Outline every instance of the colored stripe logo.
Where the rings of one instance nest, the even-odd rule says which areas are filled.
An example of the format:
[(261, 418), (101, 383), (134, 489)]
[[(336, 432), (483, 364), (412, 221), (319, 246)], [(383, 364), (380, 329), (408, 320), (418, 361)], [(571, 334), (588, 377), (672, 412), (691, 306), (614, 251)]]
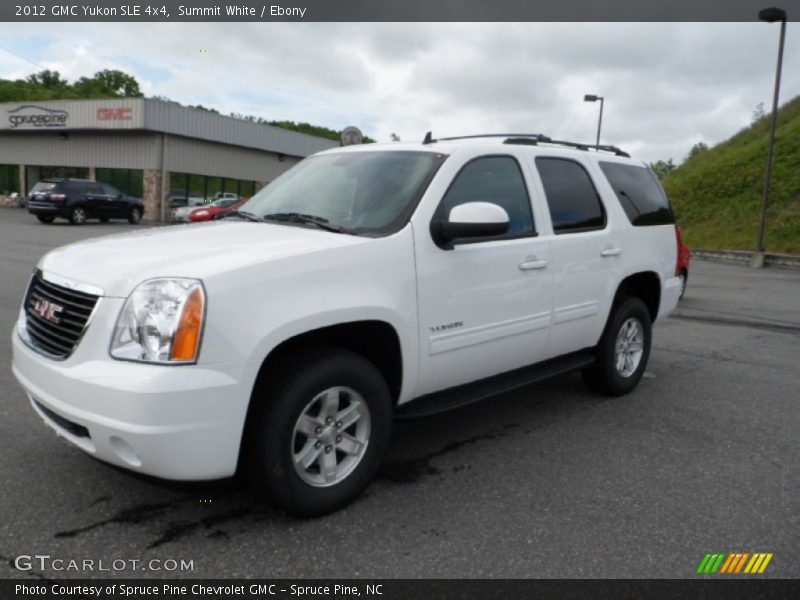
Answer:
[(733, 553), (706, 553), (698, 567), (696, 573), (701, 574), (759, 574), (764, 573), (773, 556), (773, 553), (758, 553), (737, 552)]

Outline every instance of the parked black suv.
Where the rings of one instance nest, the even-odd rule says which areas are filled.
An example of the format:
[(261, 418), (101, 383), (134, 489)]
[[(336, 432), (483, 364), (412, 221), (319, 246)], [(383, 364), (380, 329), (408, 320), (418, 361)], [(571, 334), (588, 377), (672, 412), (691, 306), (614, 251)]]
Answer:
[(34, 186), (27, 198), (28, 211), (36, 216), (43, 223), (50, 223), (57, 217), (67, 218), (74, 225), (84, 224), (87, 219), (94, 218), (106, 223), (109, 219), (126, 219), (134, 225), (140, 221), (144, 212), (144, 206), (141, 200), (126, 195), (110, 185), (92, 180), (74, 179), (43, 179)]

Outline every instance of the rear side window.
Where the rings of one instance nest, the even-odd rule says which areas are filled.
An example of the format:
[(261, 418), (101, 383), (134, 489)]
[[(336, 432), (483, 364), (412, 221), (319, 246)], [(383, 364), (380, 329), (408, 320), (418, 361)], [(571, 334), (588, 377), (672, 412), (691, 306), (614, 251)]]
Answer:
[(589, 175), (581, 165), (569, 159), (538, 157), (535, 162), (543, 185), (555, 233), (560, 234), (594, 230), (604, 228), (606, 223), (605, 212), (599, 196)]
[(494, 203), (500, 206), (508, 213), (510, 221), (508, 231), (503, 237), (515, 237), (534, 234), (531, 204), (520, 168), (516, 160), (509, 156), (487, 156), (472, 160), (463, 167), (452, 183), (437, 210), (437, 218), (445, 219), (453, 208), (464, 203), (478, 201)]
[(76, 181), (65, 181), (60, 184), (62, 190), (67, 193), (86, 193), (87, 189), (86, 185), (82, 182)]
[(598, 164), (608, 180), (628, 218), (634, 226), (642, 226), (674, 224), (674, 216), (671, 210), (667, 196), (654, 173), (644, 166), (639, 166), (602, 161)]

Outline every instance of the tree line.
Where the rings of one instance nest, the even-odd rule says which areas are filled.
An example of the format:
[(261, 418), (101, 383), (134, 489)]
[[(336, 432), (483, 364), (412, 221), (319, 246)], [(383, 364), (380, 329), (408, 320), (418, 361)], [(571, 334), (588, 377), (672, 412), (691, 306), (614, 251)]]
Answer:
[[(24, 79), (10, 80), (0, 78), (0, 102), (14, 102), (84, 99), (125, 98), (144, 97), (138, 82), (134, 77), (119, 70), (106, 69), (96, 73), (91, 77), (82, 77), (73, 82), (68, 82), (58, 71), (46, 70), (30, 75)], [(259, 124), (264, 124), (328, 139), (339, 141), (341, 132), (327, 127), (287, 120), (270, 120), (255, 116), (231, 112), (228, 116)], [(188, 107), (221, 114), (218, 110), (198, 104)], [(154, 96), (155, 99), (178, 105), (181, 104), (163, 96)], [(364, 136), (364, 143), (372, 143), (374, 139)]]

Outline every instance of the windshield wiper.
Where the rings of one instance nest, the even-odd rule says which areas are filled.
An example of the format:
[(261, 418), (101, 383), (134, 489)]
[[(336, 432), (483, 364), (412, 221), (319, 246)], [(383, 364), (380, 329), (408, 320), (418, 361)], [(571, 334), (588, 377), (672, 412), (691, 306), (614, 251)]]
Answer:
[(294, 222), (315, 225), (322, 229), (333, 232), (340, 233), (350, 233), (345, 228), (339, 225), (332, 223), (327, 219), (323, 217), (293, 212), (286, 212), (282, 213), (273, 213), (264, 215), (263, 220), (268, 220), (288, 222)]
[(256, 222), (265, 222), (265, 219), (254, 214), (246, 211), (242, 211), (237, 209), (227, 214), (224, 218), (235, 216), (241, 217), (249, 221)]

